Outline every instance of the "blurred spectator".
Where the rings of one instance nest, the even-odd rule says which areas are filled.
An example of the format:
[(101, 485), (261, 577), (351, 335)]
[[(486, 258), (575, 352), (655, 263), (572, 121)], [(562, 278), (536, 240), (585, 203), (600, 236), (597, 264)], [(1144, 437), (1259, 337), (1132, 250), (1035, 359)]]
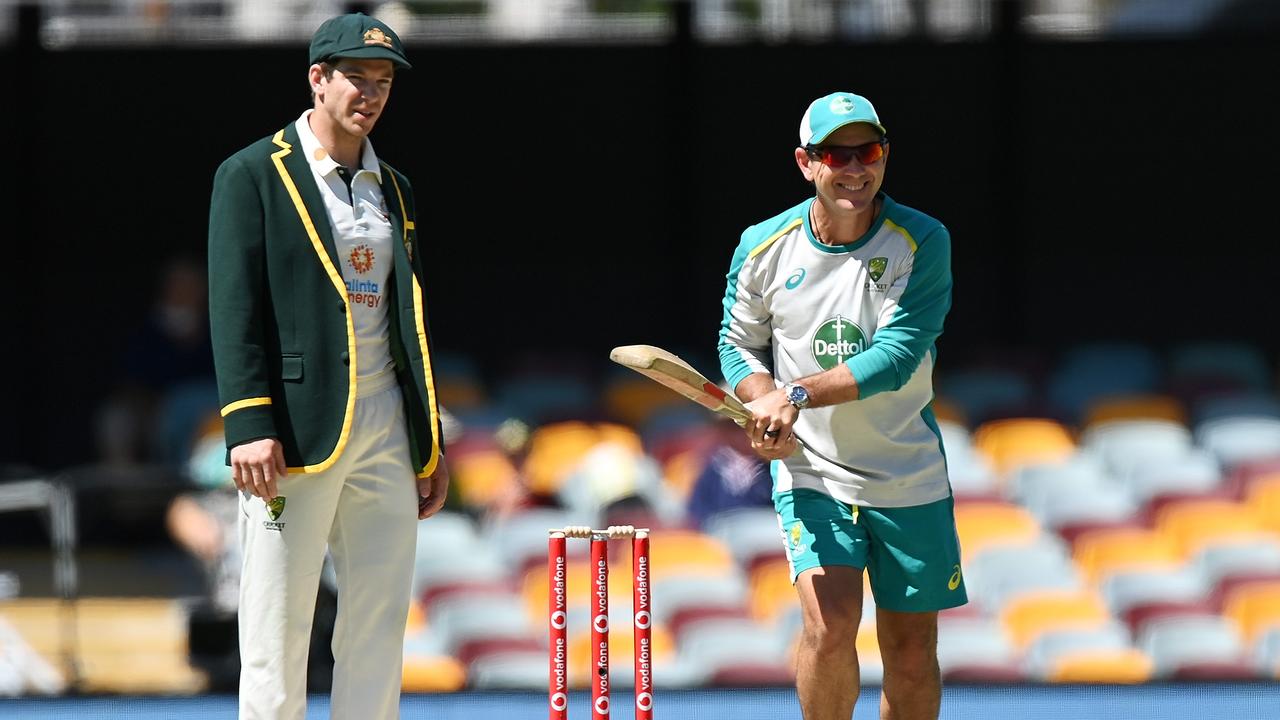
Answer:
[(230, 469), (226, 464), (226, 450), (221, 418), (217, 413), (208, 418), (194, 445), (187, 467), (187, 474), (194, 486), (190, 491), (179, 495), (172, 501), (166, 513), (166, 527), (174, 541), (198, 560), (205, 571), (211, 605), (219, 612), (233, 617), (238, 606), (241, 555), (239, 537), (237, 530), (238, 500)]
[(708, 442), (701, 451), (704, 463), (695, 481), (687, 503), (688, 520), (701, 528), (707, 519), (718, 512), (735, 508), (755, 506), (772, 507), (772, 481), (767, 464), (751, 452), (748, 438), (740, 429), (730, 423), (718, 422), (709, 429)]
[(118, 366), (115, 387), (96, 415), (96, 434), (99, 458), (111, 464), (132, 464), (142, 462), (182, 463), (189, 453), (190, 443), (205, 415), (218, 407), (206, 310), (207, 294), (204, 267), (187, 258), (175, 258), (166, 265), (161, 275), (154, 304), (141, 325), (127, 341)]

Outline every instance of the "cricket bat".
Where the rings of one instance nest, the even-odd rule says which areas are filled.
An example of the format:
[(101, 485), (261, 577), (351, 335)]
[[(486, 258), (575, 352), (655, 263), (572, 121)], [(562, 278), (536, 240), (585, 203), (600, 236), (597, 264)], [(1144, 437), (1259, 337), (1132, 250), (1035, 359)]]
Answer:
[(646, 345), (628, 345), (614, 348), (610, 354), (610, 360), (636, 371), (716, 413), (729, 418), (742, 427), (751, 419), (751, 414), (738, 398), (724, 391), (675, 354), (654, 346)]

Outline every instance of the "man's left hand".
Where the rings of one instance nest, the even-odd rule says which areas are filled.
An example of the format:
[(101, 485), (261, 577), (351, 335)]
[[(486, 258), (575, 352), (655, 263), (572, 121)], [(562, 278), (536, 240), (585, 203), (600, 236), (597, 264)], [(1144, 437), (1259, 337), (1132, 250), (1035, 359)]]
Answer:
[(417, 488), (419, 499), (419, 519), (426, 519), (437, 513), (444, 505), (447, 497), (450, 481), (450, 475), (445, 461), (442, 456), (438, 461), (435, 470), (425, 478), (421, 477), (417, 478)]

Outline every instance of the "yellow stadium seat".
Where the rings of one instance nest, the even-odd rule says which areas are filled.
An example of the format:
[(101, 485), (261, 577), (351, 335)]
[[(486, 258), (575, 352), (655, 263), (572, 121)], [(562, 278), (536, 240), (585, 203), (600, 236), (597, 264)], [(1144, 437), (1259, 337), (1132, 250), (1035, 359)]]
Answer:
[(599, 444), (606, 442), (618, 443), (638, 454), (643, 452), (641, 440), (633, 430), (624, 426), (607, 423), (593, 424), (577, 421), (568, 421), (542, 426), (532, 433), (529, 442), (529, 449), (523, 467), (530, 489), (535, 493), (549, 495), (554, 493), (588, 453)]
[(1280, 580), (1245, 584), (1231, 591), (1225, 600), (1222, 614), (1236, 622), (1247, 644), (1251, 644), (1267, 630), (1274, 627), (1280, 627)]
[(1249, 485), (1246, 501), (1261, 526), (1268, 531), (1280, 533), (1280, 473), (1259, 478)]
[(1147, 568), (1156, 569), (1168, 569), (1182, 565), (1183, 556), (1177, 543), (1166, 534), (1141, 528), (1110, 528), (1087, 531), (1078, 537), (1074, 545), (1074, 560), (1085, 578), (1091, 583), (1099, 584), (1111, 573)]
[(1076, 444), (1067, 428), (1056, 421), (1040, 418), (1012, 418), (985, 422), (976, 429), (973, 440), (975, 448), (989, 459), (997, 473), (1003, 476), (1024, 465), (1063, 461), (1075, 452)]
[(1079, 629), (1084, 630), (1103, 628), (1110, 618), (1103, 600), (1095, 593), (1087, 591), (1059, 590), (1038, 590), (1022, 594), (1009, 600), (1000, 611), (1000, 618), (1015, 646), (1023, 650), (1044, 633), (1055, 630)]
[(1003, 544), (1021, 544), (1033, 542), (1041, 534), (1042, 529), (1037, 521), (1025, 508), (1009, 503), (985, 502), (962, 502), (955, 505), (955, 518), (961, 546), (965, 554), (970, 557), (986, 547)]
[(1185, 425), (1187, 420), (1186, 411), (1181, 402), (1172, 396), (1164, 395), (1127, 395), (1125, 396), (1107, 396), (1092, 402), (1086, 410), (1084, 426), (1087, 428), (1100, 423), (1118, 420), (1137, 420), (1146, 419), (1165, 420)]
[(1251, 535), (1262, 529), (1252, 509), (1246, 504), (1220, 499), (1179, 500), (1160, 508), (1155, 517), (1155, 528), (1174, 541), (1184, 556), (1189, 556), (1206, 545), (1227, 540), (1234, 536)]
[(944, 397), (936, 396), (931, 404), (934, 415), (937, 420), (944, 420), (949, 421), (966, 428), (968, 427), (968, 419), (962, 409), (955, 403)]
[[(575, 688), (584, 688), (590, 685), (593, 651), (589, 628), (576, 629), (571, 627), (569, 633), (568, 661), (570, 670), (570, 685)], [(633, 625), (623, 622), (611, 611), (611, 626), (609, 635), (610, 665), (611, 674), (616, 677), (620, 674), (633, 672), (635, 643)], [(674, 658), (675, 644), (670, 632), (662, 625), (654, 625), (651, 632), (652, 652), (652, 664), (660, 668)]]
[(749, 606), (753, 617), (758, 621), (769, 623), (775, 621), (781, 613), (798, 605), (798, 597), (790, 578), (789, 562), (783, 557), (760, 563), (752, 572), (750, 579), (750, 593)]
[[(74, 632), (72, 642), (80, 676), (79, 690), (90, 693), (153, 694), (188, 694), (203, 691), (208, 679), (189, 665), (187, 616), (181, 601), (165, 598), (82, 598), (68, 605), (57, 599), (32, 598), (0, 601), (0, 616), (13, 626), (31, 648), (54, 667), (60, 667), (65, 633)], [(76, 622), (67, 623), (73, 615)]]
[[(550, 586), (546, 567), (544, 563), (527, 570), (522, 586), (522, 594), (528, 615), (536, 627), (545, 626), (548, 611)], [(566, 588), (567, 600), (570, 606), (587, 605), (592, 601), (593, 583), (588, 569), (589, 561), (584, 558), (576, 558), (569, 561), (566, 568), (567, 578)], [(629, 552), (618, 557), (610, 559), (608, 586), (610, 598), (619, 603), (618, 598), (632, 598), (632, 568)]]
[(463, 504), (472, 507), (484, 507), (517, 488), (520, 483), (518, 472), (515, 466), (503, 452), (495, 449), (463, 454), (458, 457), (450, 456), (449, 467), (452, 478), (452, 489), (456, 490)]
[(466, 683), (466, 671), (460, 662), (454, 658), (445, 656), (433, 657), (424, 657), (408, 656), (404, 658), (402, 674), (402, 689), (406, 692), (424, 693), (437, 692), (454, 692), (462, 689)]
[(704, 533), (690, 530), (656, 530), (650, 536), (650, 557), (654, 581), (659, 581), (666, 577), (691, 574), (704, 575), (719, 575), (731, 573), (736, 567), (733, 556), (720, 540)]
[(668, 407), (687, 404), (689, 402), (674, 391), (637, 374), (633, 374), (629, 377), (621, 377), (610, 382), (604, 391), (603, 402), (604, 408), (614, 417), (632, 426), (641, 426), (654, 412)]
[(1047, 677), (1049, 682), (1064, 683), (1111, 684), (1136, 684), (1145, 682), (1151, 679), (1154, 669), (1153, 661), (1138, 649), (1089, 650), (1067, 653), (1055, 659), (1050, 668)]

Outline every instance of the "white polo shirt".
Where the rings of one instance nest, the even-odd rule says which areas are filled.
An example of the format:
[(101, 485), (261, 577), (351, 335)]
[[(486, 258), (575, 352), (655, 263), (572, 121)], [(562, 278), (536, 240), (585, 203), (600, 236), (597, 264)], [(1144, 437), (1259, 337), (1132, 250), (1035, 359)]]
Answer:
[(329, 156), (309, 127), (309, 115), (314, 111), (308, 108), (295, 123), (301, 143), (326, 209), (340, 262), (340, 270), (346, 284), (356, 337), (357, 383), (370, 389), (382, 386), (383, 382), (364, 382), (394, 370), (390, 352), (387, 307), (387, 290), (393, 263), (393, 232), (386, 202), (381, 189), (381, 169), (370, 141), (365, 138), (360, 165), (350, 177), (350, 190), (341, 173), (350, 173)]

